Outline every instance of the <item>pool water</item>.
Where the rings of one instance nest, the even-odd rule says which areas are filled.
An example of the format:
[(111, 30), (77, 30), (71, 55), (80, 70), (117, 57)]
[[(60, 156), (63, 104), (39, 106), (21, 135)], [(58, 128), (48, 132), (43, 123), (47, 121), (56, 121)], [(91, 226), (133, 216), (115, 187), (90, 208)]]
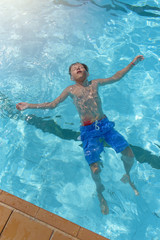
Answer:
[[(124, 0), (27, 0), (1, 0), (0, 5), (0, 142), (0, 188), (63, 217), (95, 232), (113, 240), (129, 240), (133, 239), (156, 240), (160, 239), (160, 176), (160, 85), (160, 2), (156, 0), (134, 0), (130, 1)], [(81, 143), (78, 139), (80, 121), (72, 100), (68, 99), (53, 110), (27, 110), (23, 112), (18, 112), (15, 107), (16, 103), (23, 101), (38, 103), (51, 101), (59, 95), (63, 89), (72, 83), (68, 74), (68, 68), (71, 63), (79, 61), (88, 65), (90, 73), (89, 80), (111, 76), (117, 71), (126, 66), (135, 56), (140, 54), (144, 55), (145, 60), (133, 68), (120, 82), (100, 88), (100, 92), (104, 110), (109, 119), (116, 122), (116, 129), (122, 133), (131, 145), (137, 159), (131, 172), (131, 176), (141, 195), (136, 197), (128, 185), (123, 184), (120, 180), (124, 171), (120, 157), (111, 149), (106, 148), (102, 156), (104, 166), (101, 176), (106, 189), (104, 195), (108, 202), (110, 213), (106, 217), (101, 214), (94, 184), (91, 178), (89, 168), (84, 158)]]

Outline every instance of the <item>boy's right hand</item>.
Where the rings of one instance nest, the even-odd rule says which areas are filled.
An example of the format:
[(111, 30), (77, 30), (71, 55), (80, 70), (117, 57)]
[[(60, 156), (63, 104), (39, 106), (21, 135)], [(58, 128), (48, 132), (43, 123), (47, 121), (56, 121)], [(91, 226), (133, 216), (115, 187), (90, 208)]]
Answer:
[(16, 108), (21, 111), (21, 110), (25, 110), (26, 109), (29, 107), (29, 104), (25, 102), (21, 102), (21, 103), (16, 104)]

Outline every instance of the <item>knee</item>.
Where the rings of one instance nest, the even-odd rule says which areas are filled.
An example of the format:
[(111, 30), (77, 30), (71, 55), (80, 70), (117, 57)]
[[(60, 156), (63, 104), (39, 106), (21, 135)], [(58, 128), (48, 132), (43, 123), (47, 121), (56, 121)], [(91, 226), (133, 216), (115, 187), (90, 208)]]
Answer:
[(93, 163), (90, 165), (91, 173), (95, 175), (96, 174), (100, 173), (101, 169), (98, 162), (94, 162), (96, 163)]

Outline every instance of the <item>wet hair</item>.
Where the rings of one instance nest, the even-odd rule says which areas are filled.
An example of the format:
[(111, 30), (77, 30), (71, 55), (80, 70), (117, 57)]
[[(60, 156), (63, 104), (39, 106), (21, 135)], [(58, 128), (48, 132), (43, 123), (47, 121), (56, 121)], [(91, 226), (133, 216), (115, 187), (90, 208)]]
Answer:
[(71, 70), (72, 66), (76, 64), (80, 64), (83, 65), (83, 66), (88, 73), (89, 71), (89, 69), (87, 65), (83, 63), (77, 62), (72, 64), (71, 64), (69, 68), (69, 73), (71, 76)]

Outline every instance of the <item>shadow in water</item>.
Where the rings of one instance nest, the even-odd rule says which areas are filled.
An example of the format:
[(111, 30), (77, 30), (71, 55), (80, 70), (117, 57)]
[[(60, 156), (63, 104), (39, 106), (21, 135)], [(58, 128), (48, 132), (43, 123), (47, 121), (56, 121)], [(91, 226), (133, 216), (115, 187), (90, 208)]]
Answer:
[(62, 139), (69, 140), (73, 140), (77, 141), (78, 136), (79, 138), (80, 132), (76, 132), (69, 129), (66, 129), (62, 128), (52, 119), (38, 117), (34, 115), (28, 115), (27, 117), (26, 115), (25, 121), (29, 124), (34, 126), (39, 129), (40, 129), (44, 132), (47, 132), (55, 135), (61, 138)]
[(86, 0), (77, 1), (77, 4), (75, 1), (75, 4), (73, 4), (66, 0), (53, 0), (54, 5), (62, 5), (70, 7), (79, 7), (87, 3), (88, 2), (90, 1)]
[[(43, 132), (47, 132), (55, 135), (61, 138), (62, 139), (69, 140), (73, 140), (78, 141), (77, 138), (79, 137), (80, 133), (80, 132), (75, 131), (68, 129), (64, 129), (59, 126), (54, 120), (48, 120), (45, 118), (38, 117), (34, 115), (30, 115), (28, 116), (27, 116), (25, 120), (26, 120), (28, 124), (33, 125), (37, 128), (42, 130)], [(134, 152), (136, 158), (138, 162), (142, 163), (146, 163), (150, 164), (153, 168), (160, 169), (160, 157), (154, 155), (150, 152), (149, 151), (137, 146), (131, 145), (132, 148)], [(105, 147), (110, 147), (106, 145), (105, 143)]]
[(148, 17), (160, 17), (160, 14), (157, 13), (160, 9), (159, 7), (156, 7), (147, 5), (141, 6), (137, 6), (122, 2), (123, 1), (113, 0), (107, 1), (107, 4), (101, 5), (95, 2), (97, 1), (93, 0), (85, 0), (77, 1), (73, 4), (68, 0), (54, 0), (53, 3), (58, 5), (62, 5), (70, 7), (79, 7), (90, 2), (91, 3), (97, 6), (97, 7), (106, 9), (106, 11), (111, 11), (111, 10), (115, 11), (115, 15), (116, 15), (116, 11), (120, 11), (123, 12), (128, 13), (128, 10), (134, 12), (139, 15), (141, 16)]
[[(160, 8), (147, 5), (141, 6), (137, 6), (121, 2), (122, 1), (114, 0), (110, 1), (110, 4), (100, 5), (94, 2), (96, 1), (92, 0), (89, 2), (91, 2), (95, 5), (101, 8), (105, 8), (107, 12), (112, 10), (117, 11), (121, 11), (126, 13), (129, 11), (127, 10), (134, 12), (139, 15), (141, 16), (150, 17), (160, 17), (160, 14), (155, 13), (158, 11), (160, 11)], [(154, 11), (156, 12), (153, 12)]]
[(137, 14), (141, 16), (150, 17), (160, 17), (160, 14), (154, 13), (153, 11), (157, 12), (158, 10), (160, 13), (160, 9), (159, 7), (155, 7), (147, 5), (141, 6), (136, 6), (121, 2), (121, 1), (116, 0), (112, 1), (120, 4), (121, 4), (127, 8), (129, 10), (136, 13)]
[(136, 146), (130, 145), (132, 148), (134, 152), (136, 159), (141, 163), (146, 163), (150, 164), (153, 168), (160, 169), (160, 157), (157, 156), (152, 154), (151, 152), (140, 147)]
[[(49, 132), (47, 133), (53, 134), (65, 140), (73, 140), (78, 141), (78, 137), (80, 136), (80, 132), (62, 128), (52, 119), (50, 119), (50, 117), (41, 118), (43, 117), (38, 117), (35, 115), (25, 115), (25, 116), (15, 108), (15, 104), (12, 103), (5, 95), (0, 92), (0, 117), (2, 118), (6, 118), (18, 120), (20, 119), (27, 122), (30, 125), (34, 126), (39, 129), (40, 129), (44, 132)], [(149, 151), (137, 146), (131, 145), (137, 160), (141, 163), (146, 163), (150, 164), (153, 168), (160, 169), (160, 157), (154, 155)], [(105, 147), (110, 147), (106, 145), (105, 145)], [(156, 146), (160, 148), (160, 146)]]

